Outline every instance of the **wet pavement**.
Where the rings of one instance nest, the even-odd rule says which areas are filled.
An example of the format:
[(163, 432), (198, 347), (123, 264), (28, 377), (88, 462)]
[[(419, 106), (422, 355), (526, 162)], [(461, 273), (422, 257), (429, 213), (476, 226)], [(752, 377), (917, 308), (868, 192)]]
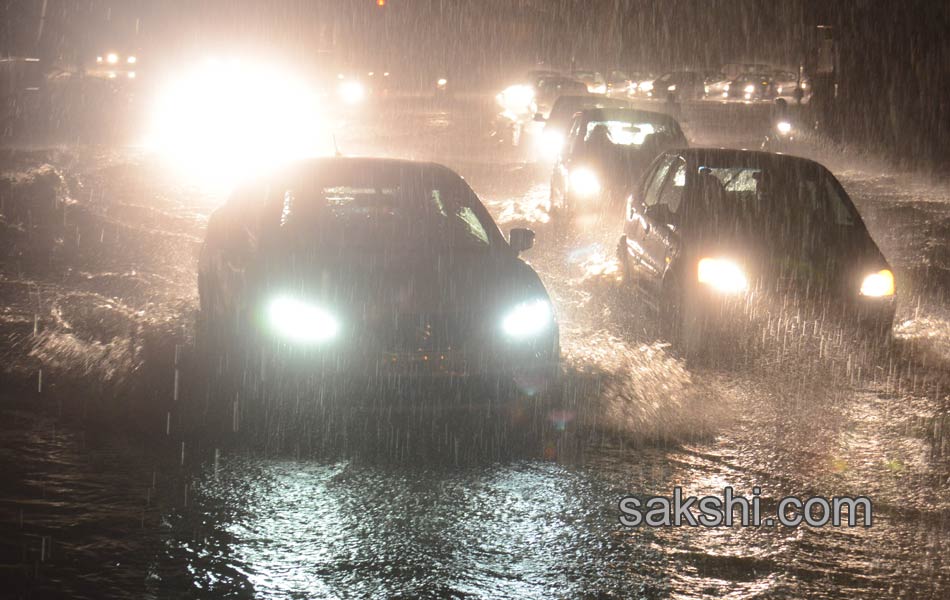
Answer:
[[(950, 446), (947, 435), (950, 405), (950, 184), (892, 173), (870, 160), (823, 148), (807, 149), (840, 177), (896, 273), (900, 296), (894, 339), (885, 346), (866, 344), (831, 326), (777, 312), (769, 315), (748, 347), (728, 362), (685, 364), (657, 335), (621, 285), (614, 250), (620, 229), (619, 214), (560, 226), (549, 220), (548, 166), (532, 163), (530, 149), (502, 145), (490, 137), (491, 107), (483, 102), (398, 100), (334, 125), (342, 152), (437, 160), (463, 174), (504, 230), (525, 225), (538, 231), (537, 246), (526, 255), (552, 294), (561, 324), (566, 386), (576, 407), (573, 424), (556, 440), (493, 439), (489, 445), (518, 447), (510, 453), (479, 446), (451, 454), (365, 427), (362, 441), (343, 451), (264, 452), (233, 445), (223, 448), (181, 437), (174, 404), (188, 397), (188, 342), (196, 308), (195, 259), (209, 212), (223, 200), (222, 189), (178, 174), (140, 148), (114, 145), (3, 151), (4, 261), (0, 279), (4, 368), (0, 437), (0, 584), (15, 597), (257, 597), (261, 598), (470, 597), (572, 598), (581, 597), (946, 597), (950, 592)], [(784, 496), (869, 496), (875, 504), (871, 528), (621, 528), (616, 503), (625, 495), (718, 494), (729, 484), (744, 495), (761, 486), (764, 506)], [(711, 123), (696, 116), (684, 125), (692, 143), (753, 147), (759, 141), (751, 120)]]

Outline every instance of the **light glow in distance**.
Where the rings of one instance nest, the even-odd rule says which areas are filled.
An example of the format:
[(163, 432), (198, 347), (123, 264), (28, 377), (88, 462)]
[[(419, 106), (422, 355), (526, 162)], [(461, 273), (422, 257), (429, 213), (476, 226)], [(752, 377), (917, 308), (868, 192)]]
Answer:
[(223, 62), (207, 60), (169, 80), (155, 100), (148, 132), (144, 144), (145, 148), (161, 155), (177, 174), (203, 187), (228, 188), (241, 179), (258, 175), (295, 159), (332, 152), (329, 134), (324, 131), (316, 94), (307, 84), (292, 73), (277, 66), (255, 63), (248, 64), (235, 60)]

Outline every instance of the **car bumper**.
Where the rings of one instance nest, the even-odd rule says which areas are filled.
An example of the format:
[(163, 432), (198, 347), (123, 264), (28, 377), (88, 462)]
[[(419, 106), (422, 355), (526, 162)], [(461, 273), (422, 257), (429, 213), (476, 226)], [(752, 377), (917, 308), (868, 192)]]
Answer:
[(721, 294), (707, 288), (697, 288), (692, 292), (689, 304), (694, 320), (702, 322), (704, 326), (718, 328), (735, 328), (755, 320), (756, 315), (779, 310), (789, 310), (790, 303), (811, 308), (811, 312), (833, 320), (841, 325), (875, 333), (890, 331), (896, 311), (896, 297), (880, 298), (852, 297), (841, 298), (832, 296), (815, 299), (795, 299), (794, 293), (780, 297), (774, 294), (750, 292), (732, 295)]

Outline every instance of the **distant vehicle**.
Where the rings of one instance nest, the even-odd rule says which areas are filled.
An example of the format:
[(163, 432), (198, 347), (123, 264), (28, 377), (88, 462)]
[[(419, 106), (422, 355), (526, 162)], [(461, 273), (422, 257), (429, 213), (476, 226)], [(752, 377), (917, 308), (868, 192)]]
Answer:
[(553, 169), (551, 183), (551, 204), (554, 211), (573, 213), (604, 210), (617, 200), (622, 201), (629, 187), (637, 181), (640, 174), (659, 153), (669, 148), (686, 147), (687, 141), (678, 123), (670, 115), (627, 108), (592, 108), (576, 114), (566, 141)]
[(762, 152), (719, 149), (671, 150), (659, 156), (627, 200), (622, 237), (618, 249), (623, 277), (658, 315), (668, 334), (688, 352), (701, 352), (720, 334), (736, 330), (747, 320), (746, 311), (753, 299), (774, 298), (781, 300), (792, 294), (818, 301), (867, 327), (872, 333), (889, 332), (895, 310), (895, 288), (892, 270), (870, 236), (851, 200), (834, 176), (824, 166), (806, 159)]
[(537, 111), (546, 116), (549, 112), (558, 98), (565, 95), (580, 95), (589, 93), (589, 88), (585, 83), (573, 78), (561, 76), (553, 76), (549, 77), (543, 77), (538, 80), (535, 99), (537, 104)]
[(137, 53), (133, 52), (124, 53), (110, 50), (97, 55), (85, 65), (84, 71), (85, 77), (124, 81), (136, 80), (139, 76), (140, 58)]
[(723, 73), (716, 73), (707, 76), (704, 83), (704, 95), (706, 99), (717, 100), (728, 99), (730, 90), (734, 81), (735, 77), (729, 77)]
[(645, 82), (640, 85), (645, 97), (660, 100), (666, 100), (671, 98), (676, 101), (689, 101), (701, 99), (705, 94), (704, 88), (705, 82), (705, 74), (695, 71), (676, 71), (663, 74), (651, 82)]
[(774, 100), (776, 96), (774, 83), (770, 75), (766, 73), (746, 73), (740, 75), (731, 82), (728, 92), (729, 98), (747, 101), (753, 101)]
[(609, 96), (623, 97), (628, 95), (633, 81), (627, 73), (617, 70), (609, 72), (607, 77), (605, 93)]
[(608, 90), (607, 85), (607, 81), (601, 73), (596, 71), (582, 70), (576, 70), (571, 73), (571, 77), (585, 84), (589, 93), (596, 94), (606, 94)]
[(634, 72), (629, 74), (630, 84), (627, 93), (628, 97), (646, 97), (647, 90), (645, 89), (641, 90), (641, 86), (645, 86), (646, 83), (650, 85), (646, 87), (652, 86), (652, 82), (656, 78), (655, 74), (647, 72)]
[(774, 94), (776, 99), (783, 99), (790, 103), (798, 103), (800, 96), (801, 100), (801, 104), (807, 104), (811, 98), (812, 94), (812, 86), (810, 78), (804, 75), (799, 79), (798, 73), (791, 71), (776, 71), (771, 74), (774, 88)]
[(211, 216), (199, 261), (198, 284), (200, 310), (197, 327), (200, 350), (216, 365), (232, 370), (239, 386), (259, 384), (263, 372), (307, 378), (326, 385), (391, 377), (425, 380), (451, 378), (539, 389), (556, 378), (559, 362), (558, 326), (550, 299), (537, 273), (518, 256), (533, 246), (534, 234), (528, 229), (512, 229), (506, 241), (480, 200), (460, 176), (442, 165), (387, 159), (334, 157), (307, 160), (239, 189)]
[(562, 150), (575, 114), (586, 109), (595, 108), (631, 108), (628, 101), (595, 95), (580, 95), (578, 96), (560, 96), (555, 102), (546, 120), (540, 113), (535, 118), (540, 122), (544, 122), (544, 128), (538, 139), (540, 153), (545, 159), (554, 160)]

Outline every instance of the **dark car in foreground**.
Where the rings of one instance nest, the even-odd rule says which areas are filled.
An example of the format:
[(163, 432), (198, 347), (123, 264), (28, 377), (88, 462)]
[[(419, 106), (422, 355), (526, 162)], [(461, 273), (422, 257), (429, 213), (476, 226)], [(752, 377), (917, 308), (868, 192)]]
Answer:
[(687, 141), (677, 121), (667, 114), (628, 108), (591, 108), (575, 114), (571, 127), (554, 167), (550, 187), (552, 209), (557, 211), (574, 212), (600, 211), (611, 206), (614, 200), (622, 201), (630, 187), (659, 153), (669, 148), (687, 146)]
[(752, 301), (797, 298), (826, 307), (876, 334), (889, 332), (895, 310), (894, 274), (868, 232), (852, 201), (834, 176), (822, 165), (802, 158), (762, 152), (716, 149), (671, 150), (658, 157), (627, 202), (624, 228), (618, 250), (623, 274), (687, 350), (700, 350), (719, 333), (741, 326)]
[(539, 389), (555, 378), (559, 363), (558, 327), (551, 301), (537, 273), (518, 256), (533, 245), (534, 233), (525, 229), (513, 229), (507, 241), (473, 191), (461, 177), (442, 165), (387, 159), (334, 157), (307, 160), (239, 189), (211, 218), (199, 263), (199, 345), (216, 365), (228, 365), (244, 383), (278, 373), (284, 378), (300, 377), (321, 385), (342, 381), (421, 380), (483, 381), (518, 385), (522, 391)]

